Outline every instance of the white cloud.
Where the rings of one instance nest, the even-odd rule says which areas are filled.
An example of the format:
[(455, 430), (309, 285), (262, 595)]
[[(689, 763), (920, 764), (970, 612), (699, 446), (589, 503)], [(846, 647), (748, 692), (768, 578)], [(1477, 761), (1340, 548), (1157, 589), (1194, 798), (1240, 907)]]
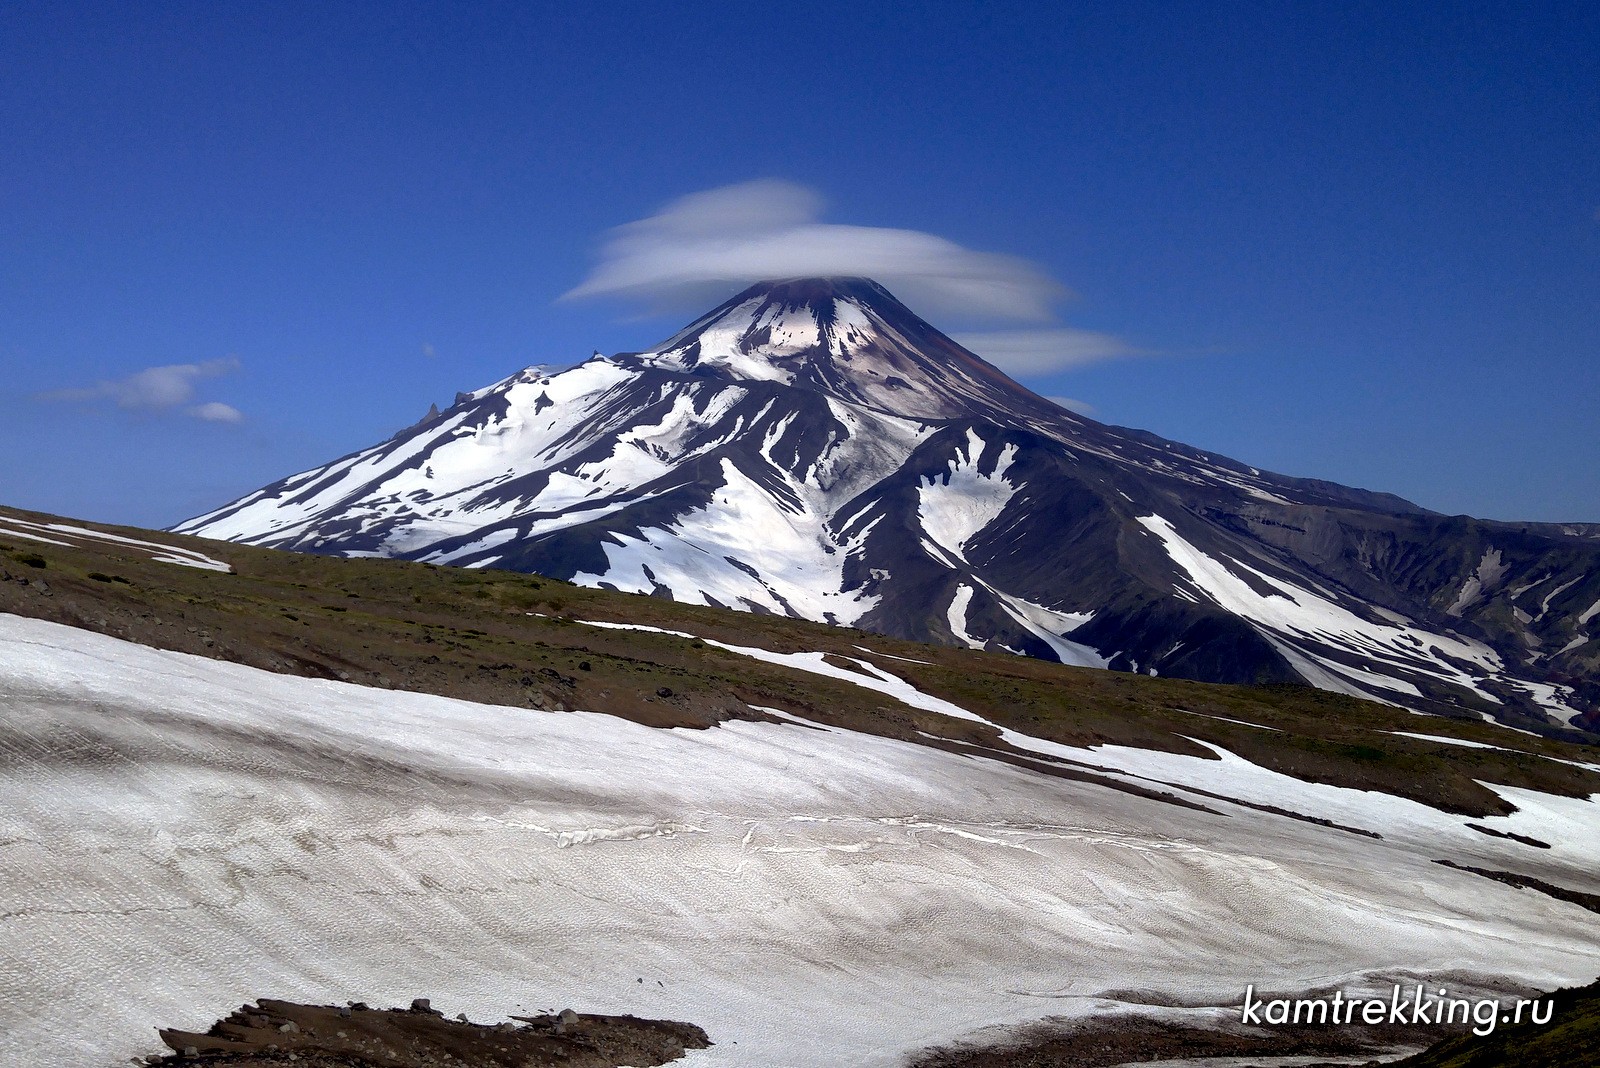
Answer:
[(954, 340), (1014, 377), (1047, 375), (1113, 359), (1144, 355), (1142, 351), (1113, 335), (1067, 327), (1046, 329), (955, 334)]
[(1097, 409), (1087, 402), (1073, 398), (1061, 396), (1050, 396), (1046, 399), (1068, 410), (1084, 416), (1094, 417), (1097, 413)]
[(237, 423), (243, 421), (243, 415), (239, 410), (227, 404), (219, 402), (207, 402), (187, 409), (186, 414), (206, 422)]
[(108, 400), (120, 408), (131, 411), (166, 412), (181, 408), (192, 417), (215, 422), (238, 422), (243, 415), (229, 405), (213, 402), (191, 405), (197, 394), (197, 381), (236, 372), (241, 364), (234, 356), (196, 363), (158, 366), (142, 370), (118, 379), (102, 380), (91, 386), (58, 390), (39, 395), (38, 399), (46, 401), (89, 402)]
[(679, 198), (656, 215), (615, 228), (604, 244), (599, 264), (566, 298), (612, 295), (643, 299), (657, 304), (701, 301), (726, 288), (774, 278), (851, 275), (875, 278), (919, 311), (1048, 322), (1052, 304), (1068, 292), (1035, 264), (1016, 257), (972, 250), (940, 237), (919, 231), (819, 222), (823, 202), (813, 190), (785, 181), (766, 179), (708, 190)]

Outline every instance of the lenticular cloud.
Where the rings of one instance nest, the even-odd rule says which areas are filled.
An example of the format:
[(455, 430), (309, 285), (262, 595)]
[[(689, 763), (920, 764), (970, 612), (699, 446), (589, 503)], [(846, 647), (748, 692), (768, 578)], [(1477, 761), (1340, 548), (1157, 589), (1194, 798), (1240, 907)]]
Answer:
[(956, 341), (1014, 377), (1033, 377), (1052, 374), (1114, 359), (1143, 355), (1141, 351), (1114, 335), (1068, 327), (1044, 329), (1028, 329), (986, 333), (963, 333), (953, 336)]
[(910, 230), (818, 222), (823, 204), (816, 192), (792, 183), (768, 178), (682, 196), (655, 215), (616, 228), (604, 244), (599, 264), (585, 281), (564, 296), (571, 298), (616, 294), (664, 305), (700, 299), (719, 290), (772, 278), (851, 275), (872, 277), (919, 306), (936, 311), (1032, 321), (1050, 320), (1050, 305), (1067, 291), (1035, 265), (1020, 258), (972, 250), (932, 234)]

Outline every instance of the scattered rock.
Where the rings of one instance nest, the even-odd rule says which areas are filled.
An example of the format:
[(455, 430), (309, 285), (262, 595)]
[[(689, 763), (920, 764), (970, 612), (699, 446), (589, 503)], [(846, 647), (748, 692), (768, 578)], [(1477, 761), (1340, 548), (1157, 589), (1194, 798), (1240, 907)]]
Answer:
[[(511, 1018), (523, 1023), (472, 1024), (464, 1013), (449, 1020), (425, 998), (417, 998), (408, 1009), (375, 1010), (357, 1001), (345, 1006), (315, 1006), (264, 999), (258, 1004), (245, 1004), (203, 1034), (159, 1028), (159, 1034), (175, 1056), (151, 1055), (136, 1064), (213, 1065), (234, 1068), (274, 1068), (288, 1062), (309, 1068), (504, 1068), (508, 1065), (562, 1065), (574, 1068), (653, 1068), (681, 1057), (686, 1049), (701, 1049), (711, 1045), (703, 1030), (690, 1024), (629, 1016), (583, 1015), (569, 1008), (554, 1015)], [(362, 1013), (358, 1026), (339, 1027), (356, 1012)]]

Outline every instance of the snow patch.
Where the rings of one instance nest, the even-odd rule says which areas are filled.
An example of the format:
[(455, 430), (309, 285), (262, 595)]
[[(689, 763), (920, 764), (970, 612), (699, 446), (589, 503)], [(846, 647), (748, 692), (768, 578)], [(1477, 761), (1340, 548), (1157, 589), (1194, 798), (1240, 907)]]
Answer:
[(919, 481), (919, 521), (929, 537), (955, 557), (963, 560), (966, 546), (999, 516), (1017, 490), (1003, 477), (1016, 458), (1017, 447), (1009, 443), (1002, 449), (991, 474), (980, 474), (979, 463), (988, 443), (969, 427), (965, 451), (958, 448), (944, 476), (930, 476)]
[(974, 592), (973, 587), (965, 584), (959, 584), (947, 612), (947, 620), (951, 633), (970, 648), (983, 649), (986, 643), (970, 635), (966, 629), (967, 614)]
[(721, 460), (722, 485), (705, 507), (682, 515), (663, 528), (645, 528), (636, 536), (620, 534), (603, 545), (608, 564), (605, 572), (576, 574), (572, 581), (592, 586), (604, 582), (632, 592), (652, 592), (658, 583), (671, 588), (676, 599), (690, 603), (710, 603), (852, 624), (877, 603), (877, 597), (845, 591), (843, 571), (848, 555), (864, 536), (841, 542), (830, 531), (825, 515), (814, 509), (803, 487), (788, 483), (800, 502), (798, 508), (784, 506), (775, 496), (749, 478), (730, 459)]
[(1491, 749), (1504, 749), (1501, 747), (1474, 741), (1452, 737), (1401, 731), (1386, 731), (1385, 733), (1422, 740), (1470, 748)]

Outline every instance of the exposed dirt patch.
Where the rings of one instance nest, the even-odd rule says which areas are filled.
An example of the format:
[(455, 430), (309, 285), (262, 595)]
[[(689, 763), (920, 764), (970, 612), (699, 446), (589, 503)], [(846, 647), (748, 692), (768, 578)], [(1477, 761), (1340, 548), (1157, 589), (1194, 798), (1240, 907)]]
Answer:
[(877, 678), (862, 667), (856, 660), (831, 653), (826, 653), (822, 658), (823, 662), (831, 666), (852, 672), (867, 678)]
[(1481, 868), (1457, 863), (1447, 859), (1439, 859), (1436, 863), (1459, 870), (1468, 872), (1515, 887), (1534, 890), (1553, 898), (1574, 904), (1593, 912), (1600, 913), (1600, 895), (1568, 889), (1536, 878), (1502, 870)]
[(1507, 832), (1489, 828), (1478, 824), (1466, 823), (1468, 828), (1488, 836), (1514, 841), (1540, 849), (1548, 849), (1552, 848), (1550, 844), (1536, 838), (1512, 832)]
[[(963, 1045), (928, 1051), (910, 1062), (909, 1068), (1092, 1068), (1184, 1058), (1285, 1057), (1359, 1057), (1395, 1051), (1394, 1036), (1385, 1036), (1373, 1029), (1324, 1027), (1210, 1029), (1130, 1015), (1120, 1015), (1059, 1024), (1044, 1022), (1017, 1032), (1012, 1038), (990, 1045)], [(1400, 1051), (1414, 1050), (1430, 1040), (1413, 1031)]]
[(291, 1064), (313, 1068), (530, 1068), (555, 1064), (570, 1068), (649, 1068), (682, 1058), (687, 1049), (703, 1049), (711, 1044), (705, 1032), (693, 1024), (562, 1011), (559, 1015), (523, 1017), (493, 1024), (470, 1022), (463, 1016), (448, 1020), (421, 998), (408, 1009), (372, 1009), (363, 1004), (316, 1006), (264, 999), (241, 1007), (201, 1034), (161, 1028), (159, 1037), (175, 1052), (144, 1058), (150, 1064), (209, 1064), (253, 1068)]

